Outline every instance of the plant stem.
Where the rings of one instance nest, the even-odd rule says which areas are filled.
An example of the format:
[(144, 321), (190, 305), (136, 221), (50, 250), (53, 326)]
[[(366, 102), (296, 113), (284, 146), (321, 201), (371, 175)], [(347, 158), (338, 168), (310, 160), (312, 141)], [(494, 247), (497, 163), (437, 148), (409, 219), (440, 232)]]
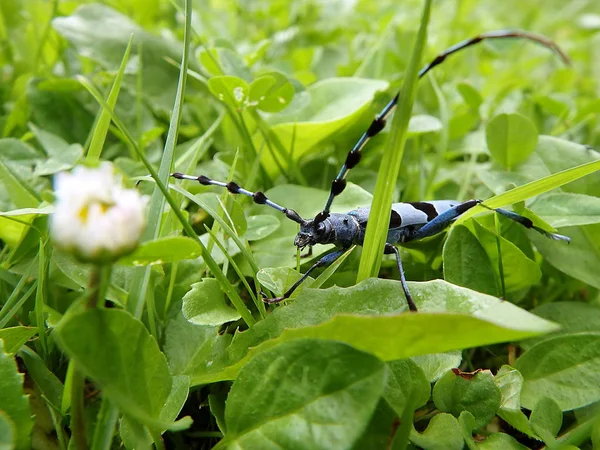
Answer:
[(110, 401), (107, 397), (103, 397), (101, 408), (98, 414), (96, 426), (94, 432), (91, 450), (110, 450), (114, 434), (116, 423), (119, 416), (119, 411)]
[(75, 365), (75, 363), (72, 359), (69, 364), (73, 365), (71, 383), (71, 422), (70, 426), (76, 450), (85, 450), (89, 449), (86, 439), (84, 413), (84, 397), (83, 393), (84, 387), (84, 376)]

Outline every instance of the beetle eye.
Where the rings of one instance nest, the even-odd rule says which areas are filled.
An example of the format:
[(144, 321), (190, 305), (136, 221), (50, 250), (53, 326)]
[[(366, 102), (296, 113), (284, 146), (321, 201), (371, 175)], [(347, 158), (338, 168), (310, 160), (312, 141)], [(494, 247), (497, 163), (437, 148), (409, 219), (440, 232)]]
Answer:
[(317, 226), (317, 233), (323, 233), (325, 230), (325, 225), (323, 223), (319, 223)]

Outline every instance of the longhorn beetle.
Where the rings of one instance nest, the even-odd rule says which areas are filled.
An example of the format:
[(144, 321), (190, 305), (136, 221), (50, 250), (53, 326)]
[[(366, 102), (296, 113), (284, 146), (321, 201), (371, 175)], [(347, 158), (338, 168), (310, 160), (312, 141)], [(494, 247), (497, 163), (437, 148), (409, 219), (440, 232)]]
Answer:
[[(175, 172), (170, 175), (177, 179), (198, 181), (202, 185), (210, 185), (223, 187), (233, 194), (240, 194), (251, 197), (256, 204), (266, 205), (283, 213), (289, 219), (301, 225), (293, 244), (300, 249), (317, 244), (332, 244), (338, 249), (322, 257), (312, 266), (281, 297), (269, 298), (261, 291), (263, 301), (267, 303), (277, 303), (288, 298), (315, 268), (332, 264), (352, 245), (362, 245), (370, 211), (369, 207), (360, 208), (346, 213), (329, 213), (333, 199), (345, 189), (347, 173), (360, 162), (362, 150), (371, 137), (375, 136), (384, 128), (388, 117), (399, 100), (399, 92), (375, 118), (367, 130), (349, 152), (343, 165), (337, 176), (332, 182), (329, 196), (323, 210), (312, 219), (306, 221), (293, 210), (272, 202), (260, 191), (254, 192), (248, 191), (232, 181), (224, 182), (213, 180), (203, 175), (193, 176)], [(470, 200), (463, 202), (444, 200), (392, 204), (387, 238), (384, 253), (394, 254), (403, 290), (411, 311), (417, 310), (407, 285), (398, 248), (393, 244), (400, 244), (433, 236), (441, 232), (460, 215), (479, 204), (483, 205), (481, 200)], [(569, 59), (555, 43), (546, 37), (522, 31), (499, 30), (485, 33), (460, 42), (442, 52), (419, 71), (419, 79), (451, 55), (484, 40), (518, 38), (529, 40), (542, 45), (556, 52), (565, 63), (569, 65)], [(524, 226), (535, 230), (554, 240), (571, 241), (568, 237), (546, 231), (534, 225), (530, 219), (508, 210), (497, 208), (494, 211)]]

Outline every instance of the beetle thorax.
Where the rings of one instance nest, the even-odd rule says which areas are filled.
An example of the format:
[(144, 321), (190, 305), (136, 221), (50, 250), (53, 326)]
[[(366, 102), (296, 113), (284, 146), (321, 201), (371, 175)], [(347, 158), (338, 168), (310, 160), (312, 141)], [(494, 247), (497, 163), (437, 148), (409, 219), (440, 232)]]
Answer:
[(294, 243), (297, 247), (302, 248), (309, 245), (322, 244), (333, 244), (340, 247), (348, 247), (353, 244), (357, 237), (360, 227), (354, 218), (347, 214), (332, 214), (323, 221), (317, 223), (313, 220), (309, 220), (301, 224), (300, 230), (295, 239)]

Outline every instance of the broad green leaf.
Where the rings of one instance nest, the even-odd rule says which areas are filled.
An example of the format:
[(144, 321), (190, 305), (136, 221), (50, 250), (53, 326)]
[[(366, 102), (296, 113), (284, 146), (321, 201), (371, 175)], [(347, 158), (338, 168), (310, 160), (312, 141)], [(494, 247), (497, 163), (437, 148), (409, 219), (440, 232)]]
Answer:
[(37, 327), (32, 327), (19, 326), (15, 327), (0, 329), (0, 337), (4, 342), (4, 351), (9, 354), (13, 354), (17, 352), (31, 337), (37, 333)]
[(227, 434), (217, 448), (293, 448), (301, 444), (303, 448), (320, 449), (339, 449), (350, 448), (366, 427), (383, 391), (385, 380), (385, 366), (377, 358), (337, 342), (313, 340), (301, 340), (282, 344), (253, 358), (243, 369), (231, 388), (226, 407)]
[(560, 408), (555, 401), (548, 397), (542, 397), (536, 404), (531, 413), (530, 420), (532, 429), (549, 445), (553, 443), (555, 435), (556, 437), (561, 429), (563, 416)]
[(280, 227), (280, 221), (275, 217), (271, 215), (264, 215), (255, 215), (247, 218), (247, 230), (243, 237), (249, 241), (256, 241), (267, 237)]
[[(132, 34), (134, 35), (131, 60), (135, 57), (142, 59), (142, 75), (141, 79), (143, 96), (154, 106), (167, 110), (172, 108), (176, 90), (178, 69), (167, 62), (166, 57), (179, 61), (181, 53), (181, 44), (165, 36), (155, 36), (147, 32), (128, 17), (105, 5), (95, 3), (80, 6), (69, 16), (55, 18), (52, 23), (53, 27), (76, 49), (77, 53), (98, 62), (105, 68), (117, 70), (121, 63), (123, 55)], [(125, 80), (124, 84), (135, 87), (136, 79)], [(105, 32), (109, 23), (110, 33)]]
[(519, 371), (507, 365), (503, 365), (493, 379), (500, 390), (502, 396), (498, 415), (509, 424), (513, 427), (531, 437), (534, 437), (533, 431), (526, 416), (521, 410), (521, 405), (520, 398), (524, 381), (522, 376)]
[(170, 372), (174, 375), (192, 375), (200, 366), (208, 370), (221, 357), (231, 342), (231, 334), (218, 335), (218, 327), (195, 325), (187, 321), (180, 312), (176, 317), (170, 320), (167, 324), (165, 335), (164, 353), (168, 361)]
[[(300, 279), (301, 275), (295, 270), (279, 267), (281, 268), (271, 268), (261, 269), (257, 274), (257, 278), (261, 285), (265, 287), (279, 296), (283, 295), (294, 283)], [(301, 285), (294, 294), (294, 298), (301, 292), (304, 286)]]
[(546, 336), (526, 340), (521, 343), (521, 347), (527, 350), (536, 344), (546, 339), (551, 338), (559, 334), (572, 334), (582, 332), (600, 332), (600, 307), (592, 304), (573, 301), (567, 302), (556, 302), (545, 304), (531, 311), (541, 317), (559, 324), (561, 328), (555, 332)]
[(143, 324), (124, 311), (118, 310), (95, 309), (65, 317), (54, 330), (54, 335), (62, 350), (75, 361), (82, 371), (101, 386), (104, 393), (120, 410), (153, 428), (161, 428), (160, 414), (171, 390), (172, 378), (168, 370), (166, 358), (160, 351), (156, 342)]
[(11, 422), (14, 427), (7, 426), (12, 429), (14, 433), (13, 441), (17, 450), (26, 450), (31, 448), (31, 441), (30, 436), (33, 426), (33, 421), (28, 398), (23, 392), (23, 375), (18, 372), (17, 366), (14, 357), (5, 353), (3, 341), (0, 338), (0, 410), (10, 422), (4, 420), (4, 426)]
[(423, 134), (440, 131), (442, 128), (442, 124), (440, 120), (435, 117), (426, 115), (415, 115), (410, 118), (408, 129), (408, 135), (412, 137)]
[(220, 431), (224, 434), (226, 434), (225, 411), (225, 407), (227, 395), (223, 393), (211, 393), (208, 397), (209, 406), (211, 414), (215, 419)]
[(566, 274), (571, 276), (595, 287), (600, 289), (600, 280), (595, 269), (600, 263), (600, 224), (596, 224), (579, 227), (567, 227), (560, 230), (562, 234), (569, 236), (572, 239), (569, 245), (560, 242), (552, 241), (537, 233), (531, 233), (530, 237), (535, 246), (543, 256), (545, 260)]
[(434, 382), (438, 379), (450, 369), (458, 367), (462, 360), (462, 351), (452, 351), (450, 352), (415, 356), (411, 358), (423, 371), (429, 382)]
[(509, 435), (504, 433), (492, 433), (482, 442), (478, 442), (477, 447), (481, 450), (528, 450), (529, 448), (519, 443), (516, 439)]
[(181, 236), (170, 236), (141, 243), (135, 251), (119, 260), (121, 264), (142, 266), (146, 265), (163, 264), (188, 259), (194, 259), (202, 255), (202, 251), (200, 245), (192, 238)]
[[(160, 420), (166, 424), (174, 422), (184, 405), (188, 397), (189, 391), (189, 379), (187, 376), (179, 375), (173, 377), (173, 383), (171, 387), (171, 391), (160, 414)], [(131, 423), (133, 419), (125, 416), (121, 419), (119, 433), (127, 437), (136, 435), (135, 427), (140, 425)], [(137, 436), (131, 440), (136, 440), (135, 447), (151, 447), (153, 440), (152, 436), (146, 431), (143, 436)], [(127, 447), (126, 438), (123, 438), (124, 442)], [(161, 433), (166, 429), (160, 429)]]
[(271, 72), (255, 79), (249, 86), (249, 100), (250, 104), (256, 104), (258, 109), (266, 112), (273, 113), (283, 110), (290, 102), (294, 95), (294, 88), (287, 78), (282, 74), (275, 72)]
[(215, 76), (228, 75), (235, 76), (249, 82), (252, 80), (252, 75), (248, 67), (243, 58), (229, 48), (211, 48), (209, 49), (202, 49), (199, 54), (199, 60), (202, 65), (210, 74)]
[(531, 209), (539, 216), (554, 227), (564, 227), (571, 226), (595, 224), (600, 222), (600, 198), (587, 195), (571, 193), (552, 193), (540, 197), (531, 205)]
[(462, 450), (464, 446), (464, 441), (459, 423), (455, 417), (447, 413), (441, 413), (434, 416), (423, 433), (418, 433), (413, 429), (410, 435), (411, 442), (424, 449), (431, 450)]
[(465, 82), (459, 82), (456, 86), (458, 91), (463, 98), (465, 102), (469, 107), (475, 111), (478, 111), (483, 102), (483, 98), (480, 93), (472, 84)]
[(234, 108), (239, 108), (247, 101), (249, 88), (247, 83), (243, 80), (234, 76), (227, 75), (223, 76), (216, 76), (209, 79), (208, 84), (209, 89), (214, 96), (222, 102)]
[(379, 450), (389, 445), (390, 437), (390, 432), (393, 428), (397, 417), (395, 413), (384, 399), (380, 398), (369, 423), (363, 432), (362, 436), (353, 443), (352, 450)]
[(478, 450), (477, 446), (473, 438), (473, 432), (476, 428), (476, 424), (475, 419), (472, 413), (464, 409), (460, 414), (458, 420), (463, 436), (465, 442), (467, 446), (470, 450)]
[(478, 371), (474, 373), (465, 373), (456, 369), (447, 373), (438, 380), (433, 389), (433, 399), (437, 408), (441, 411), (450, 413), (457, 417), (464, 411), (470, 412), (475, 419), (475, 428), (483, 427), (495, 416), (500, 405), (501, 399), (500, 389), (495, 385), (493, 375), (488, 371)]
[(62, 171), (71, 169), (81, 157), (83, 153), (83, 148), (78, 144), (69, 144), (59, 136), (39, 128), (32, 124), (28, 125), (33, 131), (40, 144), (46, 153), (47, 158), (41, 160), (37, 163), (34, 171), (34, 175), (39, 176), (50, 175)]
[(32, 378), (38, 388), (49, 403), (59, 409), (63, 397), (64, 385), (47, 366), (45, 361), (29, 347), (25, 346), (21, 350), (19, 354), (26, 366), (28, 375)]
[(197, 325), (217, 326), (229, 322), (235, 321), (241, 318), (240, 314), (232, 307), (227, 304), (225, 300), (225, 296), (217, 280), (210, 278), (205, 278), (200, 283), (196, 283), (191, 286), (191, 290), (183, 297), (182, 313), (187, 320)]
[(576, 334), (560, 335), (537, 344), (527, 351), (516, 361), (515, 366), (521, 373), (525, 381), (521, 397), (522, 405), (532, 410), (543, 397), (549, 397), (557, 403), (562, 411), (566, 411), (585, 406), (600, 400), (600, 332), (583, 332)]
[(501, 114), (493, 118), (488, 124), (486, 128), (486, 139), (488, 148), (493, 158), (504, 167), (509, 169), (526, 160), (535, 149), (538, 141), (538, 132), (533, 122), (526, 117), (519, 114)]
[[(564, 188), (570, 192), (589, 193), (600, 193), (600, 176), (596, 174), (584, 180), (580, 179), (600, 170), (600, 161), (598, 156), (592, 153), (584, 146), (567, 141), (542, 135), (538, 143), (538, 147), (535, 154), (543, 163), (538, 162), (533, 169), (527, 166), (521, 169), (528, 172), (524, 180), (532, 180), (527, 182), (520, 178), (519, 186), (502, 193), (485, 201), (486, 205), (490, 208), (496, 208), (517, 203), (547, 192), (551, 190), (569, 184)], [(457, 219), (456, 223), (461, 223), (475, 214), (483, 212), (483, 207), (474, 207)], [(505, 190), (505, 183), (501, 183), (500, 192)], [(537, 177), (529, 172), (537, 170)]]
[(449, 233), (443, 249), (444, 273), (444, 278), (448, 281), (457, 285), (470, 288), (480, 292), (492, 295), (498, 295), (500, 290), (497, 284), (497, 276), (489, 257), (480, 243), (467, 227), (463, 226), (456, 226), (451, 229)]
[[(272, 118), (278, 122), (272, 125), (271, 130), (276, 138), (288, 149), (293, 149), (293, 157), (296, 162), (310, 152), (318, 149), (318, 144), (334, 135), (360, 118), (367, 108), (376, 92), (384, 90), (388, 87), (388, 82), (355, 78), (330, 78), (313, 84), (307, 88), (302, 96), (296, 96), (288, 108)], [(264, 152), (262, 157), (266, 168), (272, 173), (276, 173), (276, 166), (269, 152)], [(304, 98), (309, 100), (300, 108), (292, 108), (297, 99)], [(263, 145), (262, 136), (257, 134), (255, 143), (258, 149)]]
[(18, 208), (35, 208), (40, 204), (41, 200), (35, 191), (18, 173), (6, 164), (0, 154), (0, 179), (10, 196), (12, 203)]
[(15, 442), (17, 433), (16, 426), (8, 415), (8, 414), (1, 410), (0, 411), (0, 450), (10, 450), (14, 449), (16, 444)]
[(405, 314), (407, 308), (399, 282), (379, 279), (370, 279), (350, 288), (332, 288), (324, 290), (305, 289), (287, 306), (278, 308), (264, 320), (235, 337), (225, 359), (211, 365), (199, 364), (192, 375), (192, 385), (234, 378), (249, 356), (270, 348), (279, 342), (303, 338), (335, 339), (376, 355), (383, 360), (388, 361), (506, 341), (517, 340), (530, 336), (555, 330), (555, 326), (507, 302), (441, 281), (408, 284), (420, 312), (416, 314)]
[(390, 361), (387, 364), (389, 374), (383, 396), (388, 403), (394, 410), (398, 416), (402, 416), (406, 407), (419, 408), (427, 403), (431, 394), (431, 387), (423, 372), (417, 364), (408, 358), (404, 360)]
[[(496, 273), (496, 277), (500, 277), (499, 264), (499, 259), (501, 254), (502, 260), (502, 274), (504, 281), (504, 285), (506, 292), (512, 292), (524, 289), (538, 283), (542, 275), (539, 265), (534, 261), (526, 256), (516, 245), (501, 236), (498, 236), (493, 232), (482, 226), (479, 222), (475, 221), (473, 225), (480, 241), (486, 249)], [(500, 244), (500, 254), (498, 249), (498, 240)]]

